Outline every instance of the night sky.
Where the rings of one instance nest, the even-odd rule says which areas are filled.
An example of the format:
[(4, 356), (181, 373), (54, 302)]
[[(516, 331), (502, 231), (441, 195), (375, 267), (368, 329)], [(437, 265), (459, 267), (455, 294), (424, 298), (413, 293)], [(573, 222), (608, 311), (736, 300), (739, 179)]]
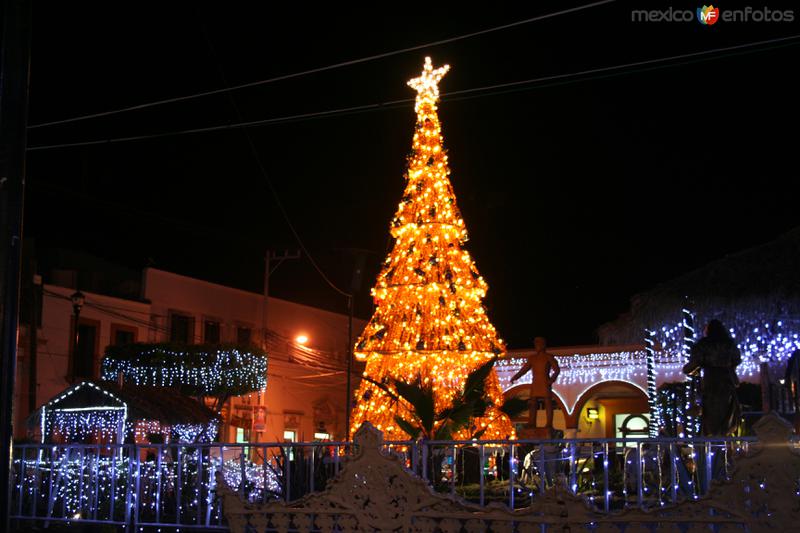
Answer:
[[(722, 53), (714, 61), (686, 61), (624, 69), (622, 73), (583, 76), (448, 99), (448, 92), (593, 69), (800, 34), (800, 23), (631, 23), (631, 9), (670, 7), (651, 2), (620, 2), (447, 44), (244, 90), (64, 125), (30, 130), (29, 147), (159, 133), (262, 119), (414, 98), (404, 81), (419, 74), (425, 54), (453, 68), (443, 81), (440, 111), (456, 195), (470, 235), (467, 246), (490, 287), (486, 303), (495, 326), (512, 347), (529, 346), (534, 335), (547, 336), (551, 345), (595, 343), (595, 328), (626, 310), (631, 295), (732, 252), (770, 240), (800, 223), (796, 190), (800, 40), (779, 43), (757, 53)], [(29, 120), (34, 124), (246, 83), (457, 36), (587, 2), (533, 2), (528, 10), (493, 4), (418, 12), (419, 2), (370, 9), (300, 7), (297, 11), (255, 10), (226, 3), (169, 10), (163, 4), (64, 8), (41, 2), (35, 5)], [(261, 290), (265, 249), (297, 248), (242, 130), (234, 130), (29, 152), (25, 232), (38, 246), (79, 249), (136, 269), (148, 265), (251, 290)], [(410, 148), (415, 118), (412, 101), (376, 110), (253, 127), (247, 131), (284, 207), (310, 251), (335, 283), (350, 290), (353, 267), (362, 256), (365, 266), (356, 312), (367, 319), (372, 311), (369, 290), (390, 243), (388, 227), (403, 191), (404, 159)], [(344, 312), (346, 303), (303, 260), (284, 263), (271, 278), (272, 295)], [(700, 3), (674, 4), (694, 11)]]

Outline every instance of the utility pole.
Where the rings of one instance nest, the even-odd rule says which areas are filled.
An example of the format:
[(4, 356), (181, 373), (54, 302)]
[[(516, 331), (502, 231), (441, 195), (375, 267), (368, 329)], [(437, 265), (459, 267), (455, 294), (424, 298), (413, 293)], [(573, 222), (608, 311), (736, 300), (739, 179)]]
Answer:
[[(296, 250), (292, 251), (284, 250), (280, 253), (268, 249), (265, 253), (264, 288), (264, 293), (262, 314), (263, 348), (265, 352), (268, 352), (268, 339), (269, 335), (268, 322), (269, 292), (269, 281), (271, 276), (274, 272), (283, 262), (287, 260), (300, 258), (300, 251)], [(259, 407), (265, 404), (266, 389), (263, 394), (258, 394), (258, 403)], [(253, 423), (255, 423), (255, 412), (253, 412)]]
[(345, 441), (350, 441), (350, 419), (351, 413), (352, 385), (351, 380), (353, 353), (353, 294), (347, 296), (348, 316), (348, 337), (346, 355), (347, 359), (346, 370), (346, 390), (345, 413)]
[(264, 289), (264, 295), (262, 319), (263, 339), (263, 345), (264, 351), (267, 351), (268, 333), (268, 314), (269, 292), (269, 279), (276, 269), (285, 261), (298, 259), (301, 257), (300, 250), (284, 250), (280, 253), (272, 250), (267, 250), (265, 254)]
[(33, 413), (37, 407), (38, 377), (38, 329), (41, 303), (42, 299), (42, 277), (35, 273), (35, 262), (32, 262), (32, 273), (28, 272), (31, 285), (29, 289), (30, 297), (29, 306), (29, 351), (28, 355), (29, 365), (29, 391), (28, 414)]
[(366, 258), (366, 253), (362, 250), (352, 249), (357, 253), (354, 264), (353, 275), (351, 282), (350, 292), (347, 296), (348, 318), (348, 337), (346, 351), (346, 374), (347, 372), (346, 385), (345, 418), (345, 441), (350, 441), (350, 421), (352, 405), (352, 379), (353, 353), (353, 325), (354, 303), (354, 295), (360, 292)]
[(27, 0), (7, 0), (3, 5), (2, 54), (0, 61), (0, 270), (0, 316), (2, 320), (0, 328), (0, 517), (0, 529), (8, 531), (10, 527), (11, 475), (14, 406), (13, 402), (16, 368), (22, 240), (25, 178), (26, 144), (31, 31), (31, 2)]

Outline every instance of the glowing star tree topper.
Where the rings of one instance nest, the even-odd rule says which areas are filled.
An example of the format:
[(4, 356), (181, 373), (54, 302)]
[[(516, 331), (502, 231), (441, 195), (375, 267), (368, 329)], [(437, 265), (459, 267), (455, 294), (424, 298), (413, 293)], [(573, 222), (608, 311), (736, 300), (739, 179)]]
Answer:
[[(365, 377), (357, 391), (351, 433), (367, 420), (383, 431), (387, 439), (405, 439), (409, 436), (397, 426), (395, 415), (412, 420), (408, 404), (395, 402), (378, 383), (391, 389), (392, 378), (411, 383), (419, 377), (423, 385), (432, 387), (435, 395), (435, 411), (440, 412), (448, 407), (463, 388), (465, 376), (491, 358), (504, 353), (505, 348), (488, 318), (482, 303), (487, 287), (468, 252), (463, 248), (467, 235), (449, 178), (449, 169), (437, 109), (438, 85), (450, 66), (434, 68), (430, 58), (426, 58), (422, 75), (407, 82), (417, 93), (415, 108), (417, 119), (407, 171), (405, 191), (391, 224), (391, 233), (395, 241), (372, 292), (376, 309), (355, 347), (355, 358), (366, 361)], [(492, 369), (486, 385), (487, 395), (492, 404), (481, 418), (474, 418), (467, 428), (457, 433), (456, 438), (471, 438), (477, 434), (483, 439), (507, 438), (515, 435), (509, 419), (497, 409), (504, 402), (496, 374)]]

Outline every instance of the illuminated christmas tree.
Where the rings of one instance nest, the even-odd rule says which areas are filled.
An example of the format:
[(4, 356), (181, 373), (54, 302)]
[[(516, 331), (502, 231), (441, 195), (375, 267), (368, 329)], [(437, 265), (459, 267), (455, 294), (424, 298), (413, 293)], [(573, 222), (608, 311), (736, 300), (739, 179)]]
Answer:
[[(463, 248), (467, 235), (449, 178), (449, 169), (437, 111), (438, 83), (449, 69), (448, 65), (435, 69), (427, 57), (422, 75), (407, 82), (417, 93), (415, 108), (417, 119), (406, 177), (407, 185), (390, 229), (395, 242), (372, 291), (376, 310), (356, 345), (355, 357), (366, 362), (365, 376), (357, 393), (351, 432), (367, 420), (383, 431), (387, 439), (408, 439), (395, 421), (395, 414), (408, 419), (407, 405), (394, 401), (385, 389), (396, 379), (409, 383), (421, 378), (422, 384), (433, 387), (436, 411), (445, 410), (461, 390), (466, 376), (486, 361), (504, 352), (505, 348), (488, 318), (482, 303), (487, 287), (468, 252)], [(469, 438), (479, 433), (482, 439), (506, 438), (513, 435), (513, 428), (508, 418), (498, 410), (504, 399), (493, 368), (485, 386), (491, 404), (482, 418), (473, 419), (470, 426), (456, 434), (456, 438)]]

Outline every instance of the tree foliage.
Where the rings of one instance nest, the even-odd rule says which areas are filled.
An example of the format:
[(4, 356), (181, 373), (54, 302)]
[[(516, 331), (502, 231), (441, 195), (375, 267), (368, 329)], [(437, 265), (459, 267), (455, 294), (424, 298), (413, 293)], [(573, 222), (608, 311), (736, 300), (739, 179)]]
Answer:
[[(456, 396), (451, 404), (445, 408), (437, 411), (435, 407), (435, 396), (432, 386), (419, 376), (411, 383), (396, 379), (390, 379), (388, 383), (371, 381), (391, 398), (393, 402), (405, 404), (409, 419), (396, 414), (393, 419), (400, 429), (413, 439), (440, 440), (451, 440), (455, 434), (463, 430), (468, 430), (471, 439), (480, 439), (485, 432), (485, 428), (477, 427), (475, 421), (486, 416), (487, 412), (494, 404), (487, 390), (487, 382), (497, 358), (494, 357), (475, 369), (467, 375), (462, 389)], [(496, 407), (499, 412), (509, 417), (515, 416), (527, 408), (527, 401), (512, 397)]]

